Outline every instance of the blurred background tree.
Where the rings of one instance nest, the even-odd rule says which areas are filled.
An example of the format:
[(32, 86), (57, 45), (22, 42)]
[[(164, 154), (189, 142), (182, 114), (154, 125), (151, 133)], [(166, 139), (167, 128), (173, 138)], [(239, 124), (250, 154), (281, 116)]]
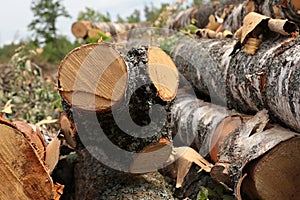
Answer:
[(141, 14), (140, 10), (136, 9), (135, 9), (131, 15), (127, 17), (127, 22), (132, 23), (137, 23), (141, 21)]
[(111, 17), (109, 13), (110, 12), (106, 12), (106, 15), (103, 14), (91, 8), (87, 7), (86, 7), (84, 11), (80, 11), (77, 18), (78, 21), (83, 20), (95, 22), (111, 22)]
[(147, 4), (144, 8), (144, 10), (146, 21), (153, 23), (157, 20), (161, 12), (165, 10), (168, 5), (169, 7), (169, 4), (167, 3), (162, 3), (160, 7), (161, 8), (156, 7), (152, 1), (150, 5), (151, 6), (147, 6)]
[(62, 59), (64, 55), (63, 55), (59, 41), (57, 28), (56, 24), (59, 17), (65, 17), (69, 18), (70, 16), (65, 7), (61, 3), (61, 1), (57, 0), (33, 0), (31, 6), (31, 11), (33, 12), (34, 18), (28, 26), (29, 30), (33, 31), (35, 37), (34, 40), (37, 45), (47, 45), (51, 44), (52, 46), (56, 48), (56, 56), (60, 59)]

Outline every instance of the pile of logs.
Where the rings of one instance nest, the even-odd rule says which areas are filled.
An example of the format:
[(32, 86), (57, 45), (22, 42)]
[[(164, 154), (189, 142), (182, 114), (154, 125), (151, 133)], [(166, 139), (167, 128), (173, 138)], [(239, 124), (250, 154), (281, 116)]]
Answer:
[[(208, 175), (239, 199), (294, 199), (300, 196), (300, 187), (298, 181), (300, 174), (300, 54), (300, 40), (298, 36), (298, 26), (300, 22), (299, 5), (297, 1), (261, 1), (249, 0), (244, 2), (232, 1), (233, 5), (215, 4), (209, 8), (191, 8), (170, 17), (167, 24), (169, 28), (176, 29), (184, 28), (194, 18), (199, 28), (213, 31), (217, 33), (228, 30), (234, 33), (234, 38), (214, 39), (190, 37), (177, 33), (164, 41), (167, 46), (142, 45), (135, 46), (131, 43), (124, 47), (104, 42), (83, 45), (70, 52), (62, 61), (58, 70), (57, 88), (62, 98), (63, 111), (60, 117), (60, 125), (68, 151), (76, 152), (77, 157), (72, 170), (72, 184), (62, 176), (62, 183), (72, 185), (74, 199), (175, 199), (175, 188), (185, 188), (189, 171), (194, 168), (205, 171), (196, 175), (197, 177)], [(63, 185), (53, 183), (51, 176), (58, 176), (58, 170), (63, 170), (65, 166), (57, 166), (60, 143), (56, 136), (48, 145), (37, 128), (21, 122), (10, 122), (0, 117), (1, 135), (0, 139), (1, 181), (9, 183), (0, 188), (0, 199), (58, 199), (63, 192)], [(127, 39), (126, 31), (136, 26), (131, 24), (95, 23), (81, 21), (73, 24), (72, 31), (77, 38), (94, 37), (93, 29), (114, 35), (124, 33)], [(186, 192), (183, 196), (195, 197), (199, 191)], [(171, 178), (177, 181), (171, 181), (171, 188), (166, 179)]]
[(72, 26), (71, 31), (74, 36), (79, 39), (94, 38), (99, 39), (100, 37), (99, 33), (101, 33), (107, 36), (108, 37), (114, 36), (115, 37), (125, 37), (127, 33), (126, 32), (131, 30), (132, 29), (137, 27), (137, 24), (127, 23), (118, 23), (108, 22), (110, 23), (102, 22), (81, 21), (75, 21)]

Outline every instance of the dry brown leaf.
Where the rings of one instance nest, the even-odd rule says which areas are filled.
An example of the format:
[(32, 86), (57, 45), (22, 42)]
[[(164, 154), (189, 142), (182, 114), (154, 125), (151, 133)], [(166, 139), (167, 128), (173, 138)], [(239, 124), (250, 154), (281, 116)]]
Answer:
[(51, 142), (50, 142), (46, 148), (46, 153), (45, 162), (50, 172), (49, 173), (51, 174), (57, 164), (59, 160), (60, 141), (57, 137), (56, 137), (54, 138), (53, 138)]
[(218, 20), (214, 15), (210, 15), (209, 17), (209, 21), (205, 28), (208, 29), (215, 31), (219, 28), (218, 27), (223, 23), (218, 22)]
[(182, 186), (183, 181), (191, 166), (193, 162), (202, 168), (199, 171), (203, 170), (209, 173), (212, 167), (212, 164), (207, 161), (197, 152), (193, 149), (189, 147), (177, 147), (173, 149), (175, 152), (175, 158), (178, 158), (177, 163), (177, 175), (176, 188), (178, 188)]
[(240, 42), (243, 43), (244, 41), (252, 31), (260, 25), (262, 21), (269, 19), (269, 17), (259, 14), (255, 12), (250, 12), (250, 13), (246, 15), (243, 21), (242, 31), (241, 36)]

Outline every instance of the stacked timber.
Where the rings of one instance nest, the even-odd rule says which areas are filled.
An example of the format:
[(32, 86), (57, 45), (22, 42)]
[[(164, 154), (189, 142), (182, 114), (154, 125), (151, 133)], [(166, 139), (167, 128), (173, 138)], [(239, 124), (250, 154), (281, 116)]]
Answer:
[(72, 33), (76, 38), (80, 38), (84, 39), (89, 38), (100, 38), (99, 32), (107, 36), (118, 36), (126, 35), (126, 32), (136, 27), (137, 25), (138, 24), (126, 23), (121, 23), (105, 22), (101, 22), (81, 21), (77, 21), (72, 24), (72, 28), (71, 29)]
[(300, 152), (300, 135), (287, 129), (283, 128), (278, 125), (269, 123), (269, 118), (266, 110), (259, 111), (255, 116), (247, 115), (228, 110), (224, 107), (205, 102), (189, 94), (180, 92), (177, 96), (177, 99), (171, 109), (175, 132), (178, 136), (175, 136), (174, 145), (186, 145), (191, 143), (203, 155), (209, 154), (212, 160), (215, 164), (212, 168), (210, 174), (214, 179), (222, 184), (229, 190), (234, 189), (237, 199), (271, 199), (275, 198), (282, 199), (292, 199), (300, 194), (300, 188), (295, 177), (299, 177), (300, 171), (299, 166), (300, 160), (297, 152)]

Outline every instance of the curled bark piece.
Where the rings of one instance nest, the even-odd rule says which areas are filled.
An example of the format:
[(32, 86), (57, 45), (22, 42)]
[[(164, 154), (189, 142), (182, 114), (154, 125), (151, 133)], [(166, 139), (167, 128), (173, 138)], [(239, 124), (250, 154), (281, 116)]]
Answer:
[(74, 122), (70, 119), (68, 117), (66, 113), (61, 113), (59, 121), (60, 122), (60, 126), (65, 138), (66, 142), (73, 148), (75, 148), (77, 144), (76, 139), (75, 141), (76, 133), (76, 128)]
[[(42, 135), (41, 132), (33, 129), (33, 124), (32, 126), (29, 124), (25, 122), (21, 121), (14, 121), (13, 123), (19, 131), (21, 131), (29, 142), (33, 145), (39, 156), (41, 160), (44, 160), (45, 156), (45, 152), (46, 144)], [(35, 126), (34, 128), (36, 129)]]
[(59, 160), (60, 142), (60, 140), (56, 137), (54, 138), (53, 138), (47, 146), (46, 149), (45, 163), (48, 168), (50, 172), (49, 173), (51, 174), (56, 166)]
[[(265, 21), (269, 19), (269, 17), (265, 16), (259, 14), (254, 12), (249, 12), (251, 13), (247, 14), (243, 20), (243, 22), (241, 38), (240, 42), (243, 43), (244, 43), (245, 39), (259, 26)], [(258, 37), (259, 34), (262, 34), (258, 32), (254, 34)]]
[(292, 22), (287, 21), (289, 20), (274, 19), (270, 19), (268, 22), (268, 26), (271, 31), (278, 33), (282, 35), (288, 35), (292, 33), (292, 32), (296, 32), (298, 29), (297, 25)]

